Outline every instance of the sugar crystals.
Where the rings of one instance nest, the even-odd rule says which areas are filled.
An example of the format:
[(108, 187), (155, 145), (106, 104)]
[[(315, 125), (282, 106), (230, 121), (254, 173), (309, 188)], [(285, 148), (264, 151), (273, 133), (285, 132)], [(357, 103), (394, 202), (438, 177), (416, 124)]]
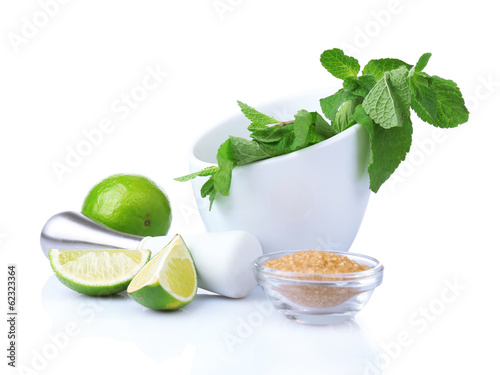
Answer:
[(283, 256), (276, 259), (271, 259), (263, 265), (267, 267), (283, 271), (304, 273), (317, 274), (328, 274), (349, 273), (363, 271), (369, 269), (368, 265), (361, 264), (354, 261), (345, 256), (340, 255), (332, 252), (317, 250), (307, 250)]

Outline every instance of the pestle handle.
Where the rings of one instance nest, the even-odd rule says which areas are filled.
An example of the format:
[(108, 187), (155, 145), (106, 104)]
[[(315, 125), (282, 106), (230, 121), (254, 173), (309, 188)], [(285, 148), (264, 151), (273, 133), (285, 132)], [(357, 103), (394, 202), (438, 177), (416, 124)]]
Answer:
[(40, 240), (41, 247), (46, 257), (50, 248), (63, 249), (87, 249), (104, 248), (111, 249), (115, 248), (132, 249), (137, 249), (143, 237), (122, 233), (106, 227), (88, 218), (80, 213), (70, 211), (66, 211), (52, 216), (46, 223), (41, 231)]

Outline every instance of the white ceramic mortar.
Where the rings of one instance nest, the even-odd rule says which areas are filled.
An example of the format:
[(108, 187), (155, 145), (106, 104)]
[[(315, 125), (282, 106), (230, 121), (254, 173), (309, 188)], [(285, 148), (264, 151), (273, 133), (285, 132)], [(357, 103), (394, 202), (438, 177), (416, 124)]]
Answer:
[[(323, 142), (289, 154), (234, 168), (229, 197), (218, 195), (210, 212), (208, 199), (200, 197), (200, 189), (207, 178), (198, 178), (191, 180), (198, 207), (207, 230), (213, 232), (232, 230), (243, 230), (253, 233), (261, 243), (264, 253), (284, 250), (327, 249), (339, 251), (348, 251), (360, 227), (370, 195), (367, 167), (369, 145), (367, 132), (359, 124)], [(193, 143), (189, 153), (189, 169), (193, 172), (215, 164), (217, 149), (230, 135), (249, 138), (247, 127), (251, 122), (240, 113), (217, 124)], [(299, 109), (315, 110), (321, 113), (319, 99), (333, 94), (335, 90), (329, 89), (293, 95), (256, 106), (258, 110), (282, 121), (291, 120)]]

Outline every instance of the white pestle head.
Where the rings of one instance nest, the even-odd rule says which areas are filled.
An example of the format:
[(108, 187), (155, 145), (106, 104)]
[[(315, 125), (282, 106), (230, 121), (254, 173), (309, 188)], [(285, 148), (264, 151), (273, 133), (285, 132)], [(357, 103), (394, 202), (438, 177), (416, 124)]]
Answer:
[[(182, 236), (193, 258), (197, 271), (199, 287), (232, 298), (242, 298), (249, 294), (257, 284), (253, 272), (253, 266), (254, 260), (263, 254), (261, 245), (254, 235), (245, 231), (227, 231), (225, 232), (214, 232), (199, 234), (184, 235)], [(164, 237), (146, 237), (141, 243), (139, 248), (148, 249), (155, 253), (161, 250), (168, 242)]]

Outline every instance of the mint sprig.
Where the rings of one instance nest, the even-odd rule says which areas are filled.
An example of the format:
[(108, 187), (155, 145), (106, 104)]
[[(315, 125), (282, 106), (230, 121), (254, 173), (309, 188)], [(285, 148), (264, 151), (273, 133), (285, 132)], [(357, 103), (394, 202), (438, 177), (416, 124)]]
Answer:
[(266, 115), (256, 110), (255, 108), (251, 107), (244, 103), (237, 101), (238, 105), (239, 105), (242, 112), (250, 121), (252, 121), (253, 125), (260, 128), (264, 128), (266, 125), (273, 124), (277, 123), (278, 121), (272, 117)]
[(410, 115), (411, 92), (407, 81), (408, 73), (408, 69), (403, 65), (398, 68), (384, 73), (382, 77), (364, 98), (363, 106), (369, 116), (383, 128), (388, 129), (395, 127), (402, 127), (404, 123)]
[(323, 141), (347, 129), (357, 123), (361, 124), (369, 134), (370, 146), (368, 168), (371, 190), (377, 192), (381, 186), (393, 173), (409, 151), (412, 140), (413, 126), (411, 120), (411, 109), (425, 122), (440, 128), (451, 128), (468, 121), (469, 114), (459, 88), (453, 81), (429, 75), (423, 71), (426, 67), (432, 54), (424, 53), (413, 66), (401, 60), (391, 58), (370, 60), (361, 71), (358, 59), (345, 55), (342, 50), (334, 48), (323, 52), (319, 60), (324, 68), (337, 78), (343, 80), (343, 87), (332, 95), (319, 100), (325, 119), (321, 114), (303, 109), (297, 112), (293, 120), (280, 122), (273, 117), (264, 114), (242, 102), (238, 101), (241, 111), (252, 122), (248, 127), (250, 139), (230, 136), (220, 147), (217, 153), (217, 165), (175, 179), (179, 181), (185, 181), (198, 177), (209, 177), (201, 189), (201, 197), (209, 197), (211, 208), (217, 194), (229, 195), (232, 173), (235, 167), (289, 153)]

